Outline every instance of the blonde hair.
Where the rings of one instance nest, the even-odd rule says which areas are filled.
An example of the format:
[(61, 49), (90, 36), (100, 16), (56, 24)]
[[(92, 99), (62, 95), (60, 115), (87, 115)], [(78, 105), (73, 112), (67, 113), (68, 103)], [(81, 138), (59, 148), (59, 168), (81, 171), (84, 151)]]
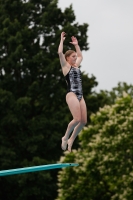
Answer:
[(77, 53), (73, 50), (69, 50), (65, 52), (65, 57), (66, 61), (68, 56), (69, 57), (72, 53)]

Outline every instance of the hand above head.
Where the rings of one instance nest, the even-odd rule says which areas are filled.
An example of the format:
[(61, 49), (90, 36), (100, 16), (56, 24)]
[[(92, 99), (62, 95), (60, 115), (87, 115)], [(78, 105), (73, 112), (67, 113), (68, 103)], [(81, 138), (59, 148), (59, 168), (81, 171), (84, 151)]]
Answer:
[(76, 37), (72, 36), (71, 38), (72, 42), (69, 42), (75, 46), (76, 45), (78, 45), (78, 41)]
[(65, 38), (66, 33), (64, 32), (62, 32), (61, 35), (61, 40), (64, 41), (66, 37)]

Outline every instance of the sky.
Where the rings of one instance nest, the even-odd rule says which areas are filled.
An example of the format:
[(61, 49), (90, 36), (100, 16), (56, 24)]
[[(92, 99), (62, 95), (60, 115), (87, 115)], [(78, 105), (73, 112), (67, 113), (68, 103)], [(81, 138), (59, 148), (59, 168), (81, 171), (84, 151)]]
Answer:
[(119, 82), (125, 82), (133, 85), (133, 0), (71, 0), (58, 0), (58, 5), (64, 12), (64, 9), (72, 4), (76, 20), (79, 24), (88, 23), (89, 25), (88, 31), (87, 33), (88, 37), (89, 49), (88, 51), (83, 51), (83, 60), (81, 66), (81, 71), (88, 73), (89, 77), (93, 74), (98, 82), (98, 86), (94, 89), (97, 91), (104, 90), (110, 91), (112, 88), (117, 86)]

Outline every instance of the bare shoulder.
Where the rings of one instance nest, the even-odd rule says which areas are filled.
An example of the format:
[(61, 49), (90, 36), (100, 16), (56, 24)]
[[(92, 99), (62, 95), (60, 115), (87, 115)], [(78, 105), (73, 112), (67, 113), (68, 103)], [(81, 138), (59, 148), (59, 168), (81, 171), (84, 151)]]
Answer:
[(66, 64), (62, 69), (63, 75), (66, 76), (68, 72), (69, 72), (71, 67), (69, 63), (67, 61)]
[(83, 59), (82, 55), (81, 57), (77, 57), (76, 64), (75, 63), (76, 67), (79, 67)]

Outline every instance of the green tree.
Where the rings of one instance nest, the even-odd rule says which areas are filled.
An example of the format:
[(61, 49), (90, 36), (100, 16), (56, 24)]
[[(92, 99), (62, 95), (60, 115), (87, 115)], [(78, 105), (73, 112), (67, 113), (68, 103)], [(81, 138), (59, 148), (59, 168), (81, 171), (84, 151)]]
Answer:
[[(57, 6), (57, 0), (11, 0), (0, 0), (0, 110), (0, 170), (29, 166), (54, 163), (57, 161), (62, 153), (60, 146), (60, 140), (66, 128), (67, 124), (71, 117), (65, 101), (66, 85), (60, 66), (57, 51), (60, 39), (60, 33), (63, 31), (67, 32), (67, 37), (65, 43), (65, 50), (72, 48), (69, 44), (71, 35), (76, 35), (79, 41), (81, 50), (88, 50), (87, 37), (88, 24), (79, 25), (76, 21), (72, 5), (63, 12)], [(0, 178), (0, 183), (1, 187), (0, 194), (0, 199), (26, 200), (35, 199), (53, 200), (56, 196), (56, 180), (57, 170), (49, 171)], [(95, 77), (88, 78), (87, 74), (83, 74), (84, 93), (85, 99), (91, 91), (97, 84)]]
[[(115, 87), (111, 89), (111, 91), (104, 90), (100, 90), (100, 92), (96, 92), (94, 89), (89, 92), (89, 94), (87, 94), (86, 98), (86, 102), (88, 106), (88, 115), (89, 121), (90, 123), (90, 116), (91, 114), (97, 112), (101, 106), (101, 108), (105, 105), (111, 105), (115, 103), (118, 97), (122, 97), (123, 96), (123, 92), (124, 92), (128, 93), (132, 98), (133, 96), (133, 86), (132, 84), (128, 84), (124, 82), (118, 82), (118, 85)], [(90, 106), (91, 109), (89, 109)]]
[(111, 89), (113, 90), (109, 91), (105, 91), (101, 90), (99, 94), (104, 95), (102, 96), (106, 96), (106, 100), (108, 104), (114, 104), (116, 100), (118, 97), (122, 97), (123, 96), (123, 92), (125, 92), (129, 94), (130, 94), (131, 97), (133, 97), (133, 86), (132, 84), (128, 84), (125, 82), (118, 82), (118, 85), (115, 87)]
[(125, 200), (132, 200), (133, 196), (133, 133), (133, 100), (131, 96), (125, 93), (124, 92), (124, 96), (116, 100), (116, 103), (110, 106), (108, 105), (103, 108), (99, 109), (97, 113), (92, 115), (91, 118), (92, 124), (85, 128), (80, 135), (80, 147), (78, 150), (74, 150), (71, 154), (66, 152), (64, 157), (61, 157), (61, 161), (66, 162), (72, 162), (79, 163), (79, 166), (67, 169), (63, 169), (59, 174), (58, 183), (59, 189), (58, 200), (69, 200), (67, 199), (75, 200), (75, 199), (79, 200), (83, 199), (84, 200)]

